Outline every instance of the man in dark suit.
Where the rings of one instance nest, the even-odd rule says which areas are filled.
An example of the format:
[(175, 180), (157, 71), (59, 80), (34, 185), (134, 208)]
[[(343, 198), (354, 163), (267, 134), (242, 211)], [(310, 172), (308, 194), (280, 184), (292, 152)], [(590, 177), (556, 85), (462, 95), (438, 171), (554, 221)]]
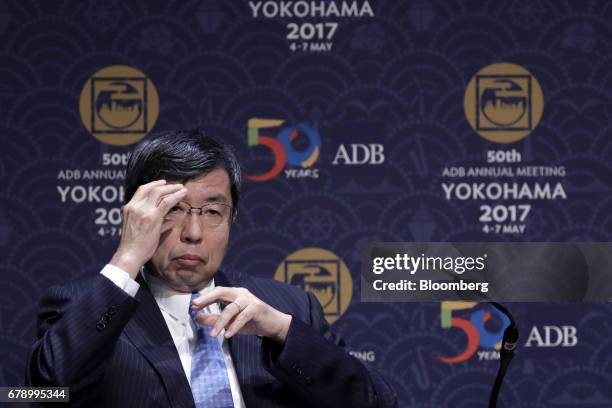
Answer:
[(241, 177), (240, 168), (231, 149), (196, 130), (166, 133), (140, 143), (130, 157), (125, 182), (126, 203), (122, 208), (122, 237), (115, 255), (97, 276), (70, 282), (64, 286), (51, 288), (41, 302), (37, 340), (33, 346), (27, 366), (26, 383), (31, 386), (69, 386), (72, 405), (110, 407), (368, 407), (396, 406), (396, 396), (382, 376), (347, 353), (342, 342), (329, 330), (320, 305), (313, 295), (279, 282), (249, 277), (232, 283), (219, 269), (226, 252), (231, 225), (236, 215)]

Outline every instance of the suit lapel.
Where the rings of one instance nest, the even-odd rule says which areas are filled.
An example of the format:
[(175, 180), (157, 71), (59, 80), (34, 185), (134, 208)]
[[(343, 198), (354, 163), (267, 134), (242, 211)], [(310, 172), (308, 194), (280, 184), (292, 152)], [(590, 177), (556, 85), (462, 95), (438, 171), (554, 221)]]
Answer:
[(139, 275), (137, 280), (141, 287), (137, 293), (136, 298), (140, 303), (133, 317), (126, 326), (125, 333), (130, 340), (155, 369), (161, 378), (172, 406), (182, 407), (187, 406), (194, 406), (193, 397), (178, 354), (172, 338), (159, 308), (143, 278)]

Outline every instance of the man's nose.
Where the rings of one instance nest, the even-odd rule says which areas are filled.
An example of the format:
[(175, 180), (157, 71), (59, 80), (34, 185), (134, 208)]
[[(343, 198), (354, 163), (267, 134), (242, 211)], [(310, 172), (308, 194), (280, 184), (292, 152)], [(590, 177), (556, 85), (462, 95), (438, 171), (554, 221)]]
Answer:
[(186, 214), (183, 224), (181, 239), (186, 242), (201, 242), (203, 235), (203, 227), (202, 223), (201, 216), (196, 213)]

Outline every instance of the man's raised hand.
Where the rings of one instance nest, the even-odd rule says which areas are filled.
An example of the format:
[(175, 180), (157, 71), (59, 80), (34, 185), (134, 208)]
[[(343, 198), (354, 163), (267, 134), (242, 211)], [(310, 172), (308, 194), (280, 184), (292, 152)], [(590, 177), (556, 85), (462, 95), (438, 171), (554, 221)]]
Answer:
[(159, 243), (160, 235), (171, 227), (171, 224), (162, 222), (168, 211), (185, 197), (187, 190), (182, 184), (167, 184), (166, 180), (157, 180), (140, 186), (130, 201), (121, 208), (122, 221), (122, 232), (120, 244), (110, 263), (124, 270), (134, 279), (137, 275), (140, 267), (152, 257)]

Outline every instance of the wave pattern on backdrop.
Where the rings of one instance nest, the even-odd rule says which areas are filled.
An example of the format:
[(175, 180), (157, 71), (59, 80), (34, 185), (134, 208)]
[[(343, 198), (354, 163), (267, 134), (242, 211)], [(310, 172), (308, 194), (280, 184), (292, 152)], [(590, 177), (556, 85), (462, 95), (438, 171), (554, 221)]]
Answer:
[[(248, 174), (262, 175), (274, 168), (274, 177), (246, 182), (238, 221), (234, 226), (225, 268), (233, 274), (247, 273), (288, 280), (316, 293), (325, 304), (335, 329), (347, 339), (355, 355), (386, 372), (405, 406), (434, 407), (485, 406), (497, 366), (497, 343), (504, 321), (486, 305), (400, 304), (360, 304), (360, 248), (370, 241), (611, 241), (612, 233), (612, 5), (602, 1), (562, 1), (496, 0), (464, 2), (436, 0), (292, 2), (324, 4), (325, 12), (290, 8), (290, 15), (281, 15), (280, 1), (225, 1), (217, 0), (129, 1), (66, 0), (54, 2), (26, 0), (0, 3), (0, 133), (0, 295), (0, 386), (22, 384), (26, 353), (34, 337), (37, 302), (46, 288), (72, 278), (97, 273), (114, 252), (118, 238), (123, 169), (129, 148), (98, 141), (81, 121), (79, 97), (95, 73), (112, 66), (130, 67), (148, 80), (146, 87), (133, 79), (107, 83), (99, 108), (105, 112), (108, 129), (130, 125), (142, 132), (201, 126), (235, 146)], [(499, 399), (502, 407), (612, 406), (612, 368), (608, 351), (612, 342), (612, 308), (608, 305), (512, 304), (523, 338)], [(516, 69), (482, 81), (485, 91), (470, 91), (471, 108), (464, 106), (467, 85), (487, 66), (508, 62)], [(481, 137), (466, 117), (467, 107), (487, 116), (489, 138)], [(155, 119), (144, 126), (144, 112), (152, 112), (144, 93), (148, 86), (156, 90)], [(511, 134), (514, 122), (528, 135), (505, 138), (512, 143), (495, 143), (495, 129)], [(527, 121), (534, 102), (543, 110), (539, 123)], [(544, 101), (533, 102), (530, 84), (539, 83)], [(279, 124), (250, 134), (249, 123), (258, 123)]]

